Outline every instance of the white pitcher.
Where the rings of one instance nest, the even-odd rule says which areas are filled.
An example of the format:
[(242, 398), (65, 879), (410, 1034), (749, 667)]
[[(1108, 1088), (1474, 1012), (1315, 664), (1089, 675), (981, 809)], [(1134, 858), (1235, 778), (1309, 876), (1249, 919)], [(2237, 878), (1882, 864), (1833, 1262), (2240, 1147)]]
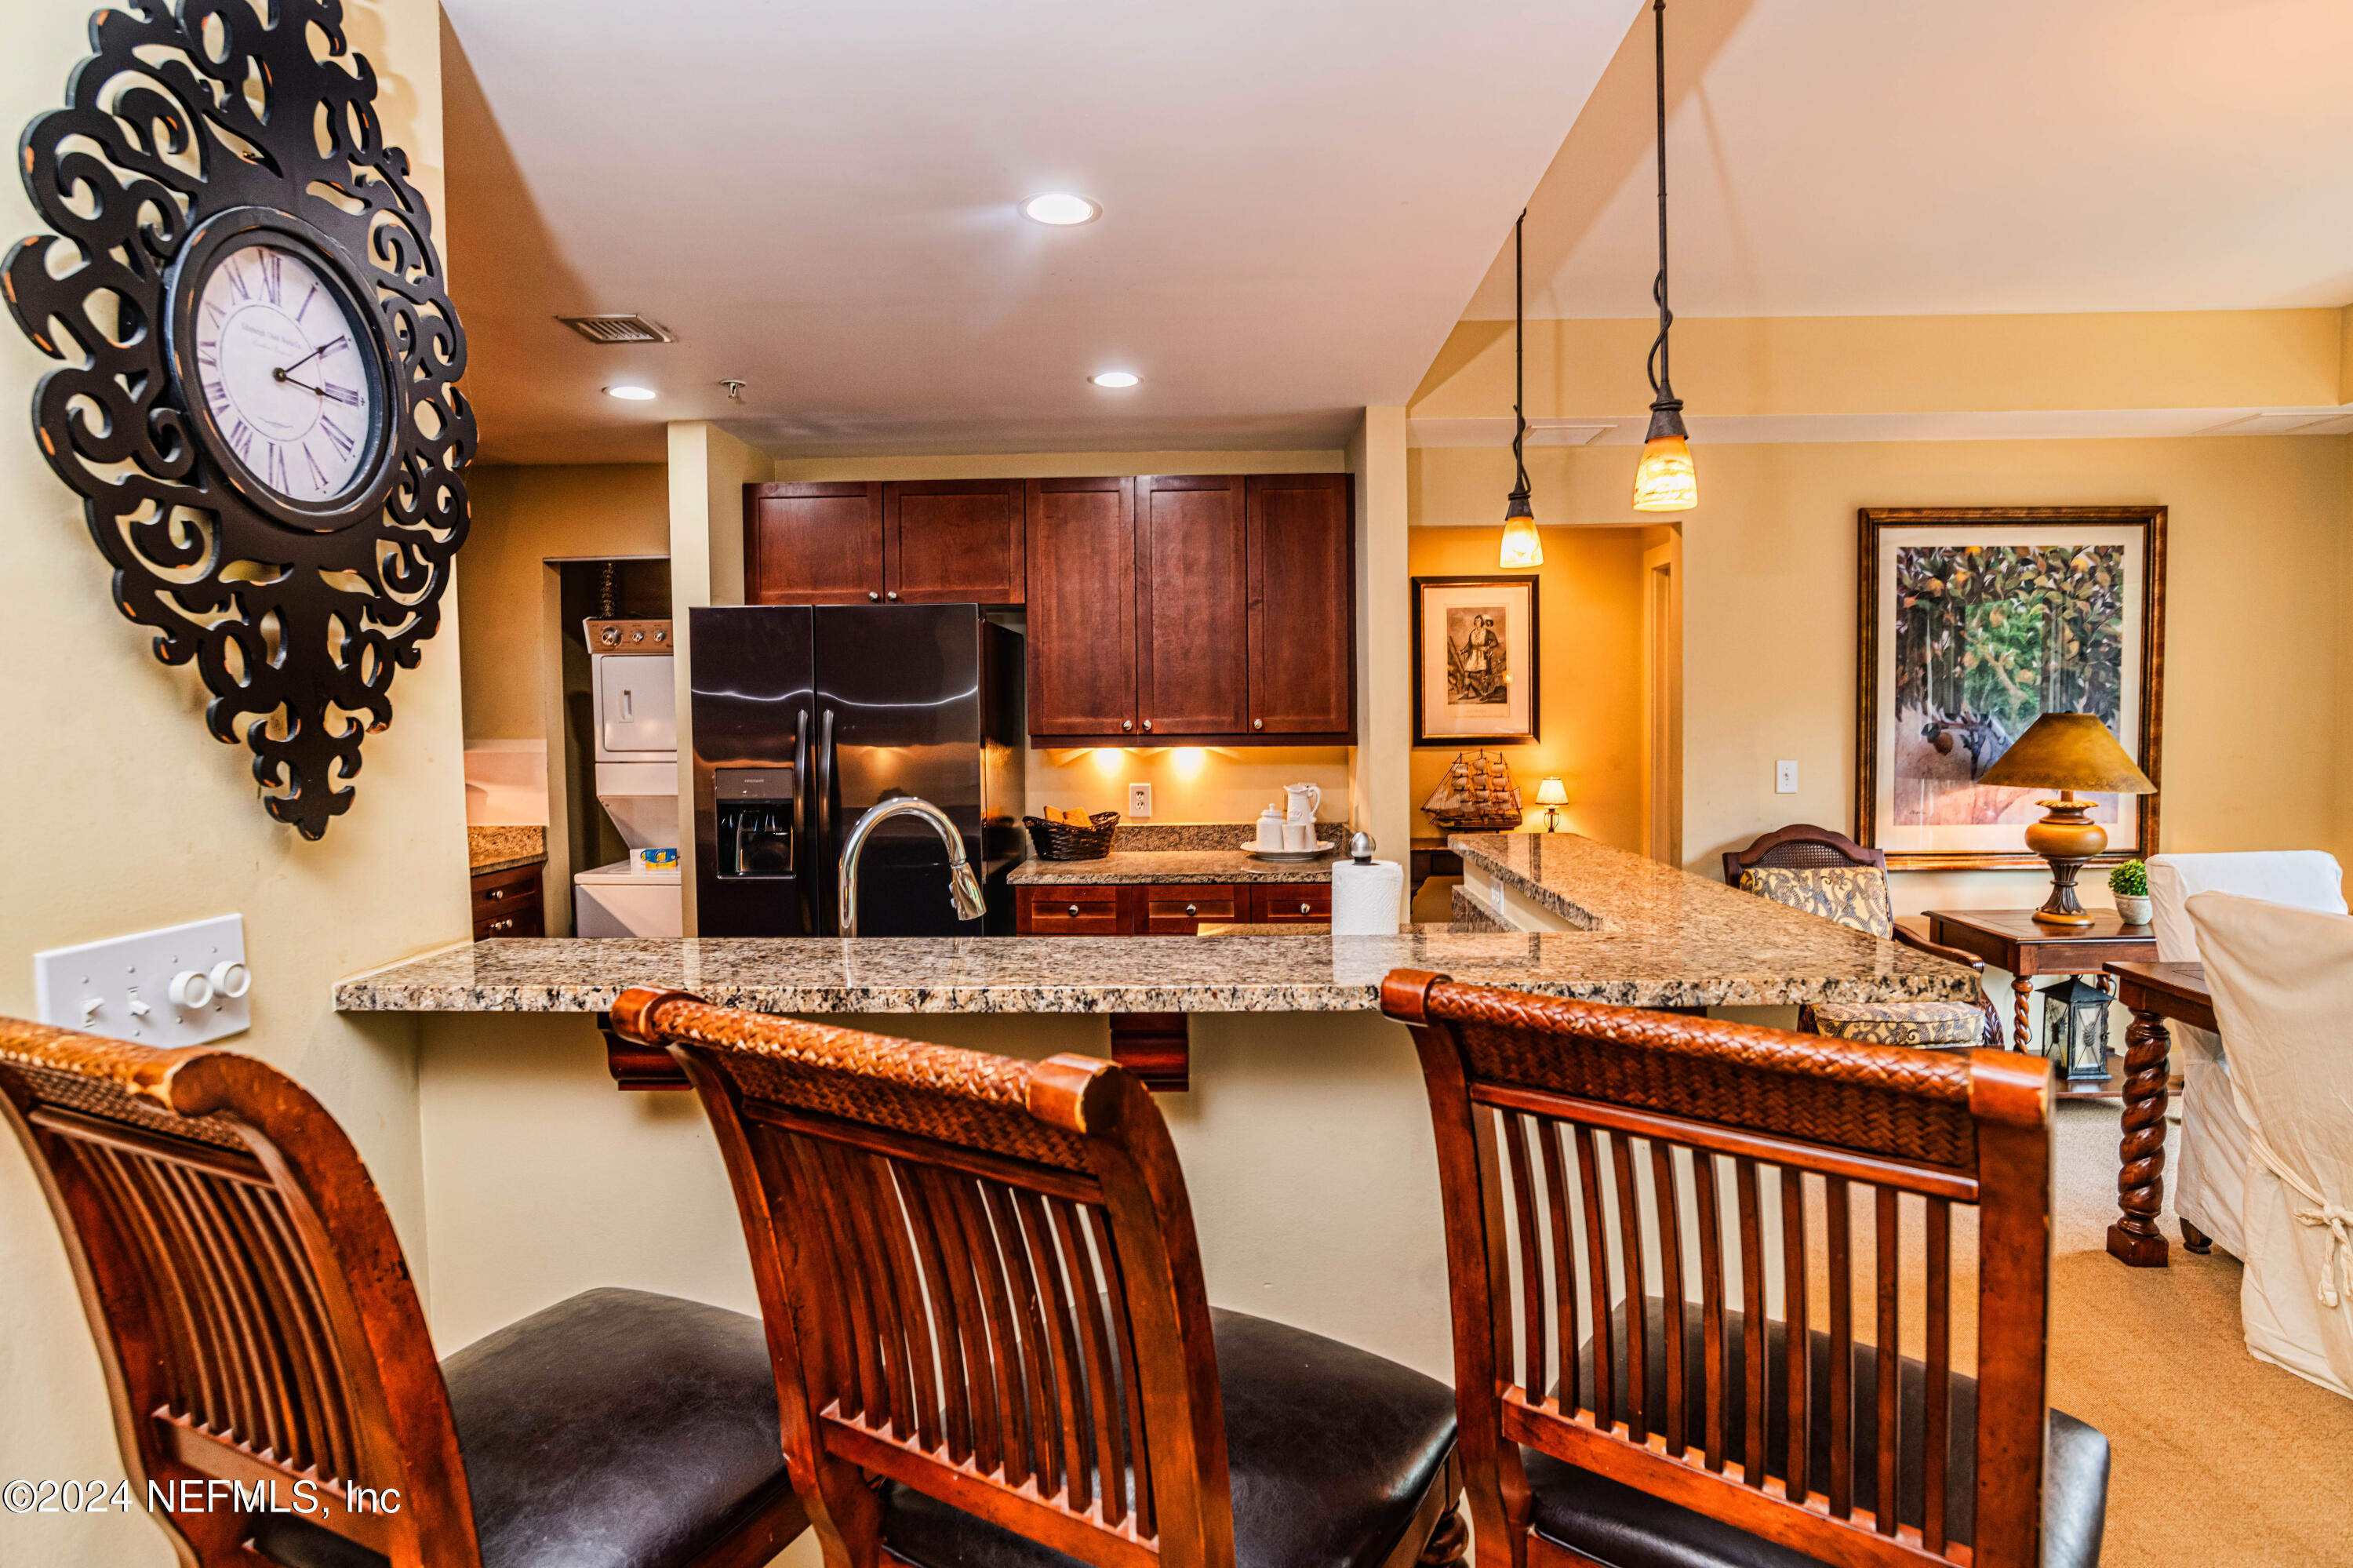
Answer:
[(1321, 800), (1320, 787), (1311, 782), (1286, 786), (1285, 790), (1287, 798), (1286, 821), (1294, 823), (1311, 823), (1315, 821)]

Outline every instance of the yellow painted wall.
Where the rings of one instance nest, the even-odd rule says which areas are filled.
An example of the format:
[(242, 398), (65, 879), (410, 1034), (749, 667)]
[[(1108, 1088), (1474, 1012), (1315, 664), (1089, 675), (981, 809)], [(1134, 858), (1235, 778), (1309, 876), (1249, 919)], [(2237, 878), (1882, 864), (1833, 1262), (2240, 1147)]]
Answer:
[[(2342, 312), (2305, 310), (1985, 316), (1730, 318), (1679, 318), (1672, 339), (1675, 382), (1695, 414), (1722, 415), (2329, 406), (2349, 395)], [(1531, 418), (1635, 411), (1651, 401), (1643, 366), (1656, 323), (1649, 320), (1529, 321), (1526, 324), (1526, 412)], [(1414, 418), (1509, 417), (1512, 401), (1512, 323), (1466, 320), (1454, 328), (1409, 406)]]
[[(1540, 738), (1536, 744), (1499, 747), (1522, 789), (1527, 825), (1541, 828), (1545, 813), (1534, 803), (1539, 779), (1560, 775), (1570, 799), (1558, 825), (1633, 853), (1642, 853), (1641, 748), (1641, 528), (1541, 527), (1546, 563), (1537, 570), (1540, 682)], [(1409, 566), (1411, 576), (1496, 575), (1501, 527), (1417, 526), (1409, 530)], [(1419, 809), (1438, 787), (1452, 758), (1466, 746), (1414, 748), (1410, 789), (1417, 837), (1443, 832)], [(1401, 645), (1383, 655), (1412, 662), (1409, 649)], [(1486, 497), (1491, 511), (1500, 512), (1502, 491)]]
[(551, 556), (666, 555), (669, 548), (669, 498), (664, 467), (658, 464), (486, 466), (472, 474), (473, 523), (459, 580), (459, 599), (470, 633), (463, 683), (468, 738), (542, 738), (545, 733), (544, 560)]
[[(367, 738), (355, 804), (315, 843), (265, 818), (243, 748), (214, 742), (201, 723), (206, 693), (193, 672), (159, 664), (143, 632), (117, 615), (76, 498), (51, 473), (29, 438), (23, 416), (47, 362), (12, 327), (0, 333), (0, 574), (15, 585), (11, 678), (0, 689), (0, 795), (10, 813), (6, 898), (0, 900), (0, 1013), (34, 1012), (34, 951), (236, 911), (245, 916), (254, 1028), (225, 1044), (282, 1066), (320, 1097), (353, 1136), (385, 1196), (421, 1284), (427, 1273), (414, 1018), (339, 1016), (329, 1004), (334, 979), (468, 936), (459, 641), (463, 605), (447, 600), (442, 630), (392, 685), (393, 726)], [(13, 1137), (0, 1142), (0, 1478), (121, 1476), (100, 1371), (54, 1226)], [(349, 39), (377, 69), (386, 139), (406, 149), (416, 185), (442, 210), (438, 6), (429, 0), (358, 0), (345, 7)], [(175, 1558), (143, 1510), (71, 1516), (0, 1512), (0, 1563), (55, 1568), (166, 1568)], [(67, 75), (88, 52), (88, 0), (15, 0), (0, 55), (0, 122), (15, 127), (63, 101)], [(0, 181), (0, 233), (31, 234), (38, 221), (18, 181)]]

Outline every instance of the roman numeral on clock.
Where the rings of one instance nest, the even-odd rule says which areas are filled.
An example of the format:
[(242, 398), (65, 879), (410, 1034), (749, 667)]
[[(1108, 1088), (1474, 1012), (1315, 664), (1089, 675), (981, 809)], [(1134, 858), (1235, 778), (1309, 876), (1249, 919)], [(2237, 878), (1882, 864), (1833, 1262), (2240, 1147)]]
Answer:
[(254, 431), (240, 418), (233, 419), (228, 437), (229, 441), (239, 456), (250, 461)]
[(233, 260), (225, 270), (227, 278), (232, 290), (239, 302), (245, 302), (250, 298), (242, 272)]
[(271, 303), (278, 303), (280, 300), (282, 257), (273, 251), (264, 250), (260, 256), (260, 269), (262, 288)]
[(218, 363), (218, 339), (206, 340), (199, 338), (197, 344), (196, 359), (201, 366), (216, 367)]
[(316, 489), (323, 494), (330, 487), (330, 481), (306, 442), (301, 448)]
[(322, 386), (323, 396), (332, 400), (354, 407), (360, 406), (363, 400), (362, 396), (358, 391), (344, 387), (331, 381), (325, 381)]
[(314, 301), (319, 291), (317, 284), (313, 282), (301, 303), (298, 308), (293, 318), (298, 324), (301, 323), (311, 302)]
[(269, 450), (265, 468), (265, 480), (271, 487), (282, 493), (288, 492), (287, 469), (283, 449), (277, 442), (266, 442)]
[(330, 418), (322, 415), (320, 420), (320, 427), (327, 435), (340, 455), (348, 456), (354, 449), (354, 439), (342, 429)]

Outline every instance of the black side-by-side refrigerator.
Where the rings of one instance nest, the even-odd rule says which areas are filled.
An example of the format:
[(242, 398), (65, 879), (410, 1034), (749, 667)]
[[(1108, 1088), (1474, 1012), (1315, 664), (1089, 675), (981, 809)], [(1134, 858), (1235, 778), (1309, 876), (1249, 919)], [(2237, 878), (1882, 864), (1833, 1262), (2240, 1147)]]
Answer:
[(960, 921), (950, 903), (946, 848), (931, 824), (905, 813), (880, 822), (861, 853), (858, 904), (861, 936), (1008, 934), (1015, 927), (1007, 874), (1024, 855), (1022, 811), (1025, 674), (1021, 635), (985, 619), (978, 605), (723, 607), (690, 609), (688, 647), (695, 789), (697, 928), (702, 937), (838, 935), (838, 858), (848, 833), (868, 809), (893, 795), (915, 795), (939, 808), (956, 826), (987, 895), (982, 918)]

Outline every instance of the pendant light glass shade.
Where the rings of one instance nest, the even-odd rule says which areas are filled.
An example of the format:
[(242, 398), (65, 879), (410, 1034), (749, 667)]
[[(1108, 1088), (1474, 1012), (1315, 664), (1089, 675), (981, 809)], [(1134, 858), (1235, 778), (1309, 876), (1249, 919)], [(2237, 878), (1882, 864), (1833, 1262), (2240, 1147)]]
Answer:
[(1525, 495), (1514, 495), (1508, 504), (1500, 553), (1500, 567), (1504, 569), (1527, 569), (1542, 567), (1545, 554), (1528, 500)]
[(1681, 511), (1694, 508), (1697, 499), (1695, 470), (1680, 413), (1671, 408), (1654, 411), (1634, 481), (1632, 505), (1635, 510), (1651, 512)]

